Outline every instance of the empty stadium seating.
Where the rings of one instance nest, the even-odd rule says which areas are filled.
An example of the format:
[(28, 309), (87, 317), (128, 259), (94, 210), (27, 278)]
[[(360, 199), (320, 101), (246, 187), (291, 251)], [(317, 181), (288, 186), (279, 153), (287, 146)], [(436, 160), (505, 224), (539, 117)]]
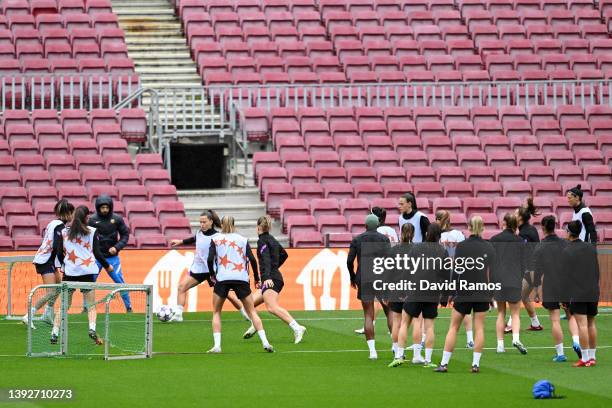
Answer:
[(146, 128), (144, 110), (126, 109), (118, 113), (112, 110), (96, 110), (89, 112), (77, 110), (52, 111), (48, 110), (23, 111), (19, 110), (7, 110), (0, 117), (0, 233), (6, 237), (2, 242), (3, 246), (18, 249), (31, 249), (40, 246), (40, 235), (53, 216), (53, 204), (60, 198), (68, 198), (76, 204), (85, 204), (93, 211), (93, 201), (101, 194), (108, 194), (114, 199), (116, 212), (123, 215), (135, 238), (133, 245), (142, 248), (166, 246), (168, 239), (186, 237), (192, 232), (181, 203), (158, 154), (137, 154), (134, 159), (128, 152), (125, 137), (142, 137)]

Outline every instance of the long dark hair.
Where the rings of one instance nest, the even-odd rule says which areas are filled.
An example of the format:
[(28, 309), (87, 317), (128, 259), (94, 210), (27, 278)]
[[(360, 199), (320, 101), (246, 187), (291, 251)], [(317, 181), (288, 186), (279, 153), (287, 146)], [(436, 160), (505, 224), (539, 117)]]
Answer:
[(435, 223), (431, 223), (428, 227), (426, 233), (426, 242), (434, 243), (439, 241), (441, 237), (442, 230), (439, 224)]
[(73, 204), (72, 204), (66, 199), (61, 199), (55, 204), (54, 209), (54, 213), (57, 218), (65, 223), (67, 222), (75, 209)]
[(87, 217), (90, 213), (88, 208), (83, 205), (76, 208), (71, 226), (69, 230), (68, 237), (70, 240), (74, 240), (82, 236), (87, 236), (91, 233), (87, 225)]
[(210, 209), (205, 211), (204, 211), (199, 215), (201, 216), (205, 216), (210, 220), (211, 220), (213, 224), (213, 229), (214, 227), (219, 228), (221, 228), (221, 221), (219, 217), (215, 211)]
[(524, 223), (528, 223), (532, 216), (536, 216), (539, 215), (533, 201), (533, 197), (528, 197), (526, 206), (523, 206), (518, 209), (518, 216), (522, 221)]
[(410, 223), (406, 223), (402, 226), (401, 233), (401, 242), (404, 243), (412, 243), (414, 236), (415, 230), (414, 226)]

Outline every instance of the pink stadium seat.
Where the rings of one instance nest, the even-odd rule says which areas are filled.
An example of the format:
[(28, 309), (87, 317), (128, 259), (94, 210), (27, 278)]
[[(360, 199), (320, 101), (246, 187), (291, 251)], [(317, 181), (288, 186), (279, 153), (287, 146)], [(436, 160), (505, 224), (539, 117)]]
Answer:
[(174, 201), (178, 199), (177, 194), (176, 187), (173, 185), (151, 185), (147, 187), (148, 195), (148, 199), (154, 203), (157, 203), (163, 201)]

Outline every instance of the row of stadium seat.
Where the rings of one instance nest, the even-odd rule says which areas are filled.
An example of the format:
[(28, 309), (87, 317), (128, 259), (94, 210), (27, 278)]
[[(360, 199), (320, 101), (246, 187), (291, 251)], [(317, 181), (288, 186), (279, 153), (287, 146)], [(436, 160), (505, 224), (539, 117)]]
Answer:
[(112, 12), (111, 0), (4, 0), (0, 8), (0, 13), (8, 17), (23, 15), (58, 14), (65, 15), (78, 14), (87, 12), (92, 15), (99, 13), (105, 13)]

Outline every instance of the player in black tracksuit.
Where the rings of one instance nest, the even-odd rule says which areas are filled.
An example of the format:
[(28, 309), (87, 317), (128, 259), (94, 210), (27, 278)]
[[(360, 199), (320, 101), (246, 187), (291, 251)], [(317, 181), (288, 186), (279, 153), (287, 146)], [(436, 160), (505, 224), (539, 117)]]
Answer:
[[(129, 236), (129, 230), (121, 216), (113, 212), (113, 202), (110, 196), (103, 194), (98, 197), (95, 202), (96, 213), (90, 217), (88, 225), (95, 228), (99, 238), (100, 248), (107, 262), (113, 266), (113, 272), (108, 272), (114, 283), (125, 283), (118, 253), (128, 244)], [(132, 309), (130, 298), (128, 292), (124, 291), (121, 296), (127, 311), (131, 313)], [(98, 263), (100, 270), (103, 266)]]
[(581, 360), (573, 366), (577, 367), (590, 367), (596, 364), (595, 354), (597, 339), (597, 332), (595, 322), (595, 317), (598, 312), (598, 302), (600, 293), (599, 286), (599, 267), (597, 253), (595, 245), (581, 241), (579, 237), (583, 227), (580, 221), (576, 220), (569, 223), (567, 227), (569, 241), (563, 252), (562, 261), (567, 279), (567, 283), (565, 289), (568, 293), (570, 300), (569, 310), (575, 318), (578, 325), (579, 339), (582, 352)]
[[(375, 346), (373, 321), (375, 313), (374, 304), (374, 300), (370, 291), (373, 287), (368, 287), (367, 282), (362, 282), (362, 252), (365, 247), (363, 245), (371, 244), (373, 247), (377, 244), (381, 246), (381, 252), (385, 253), (380, 255), (386, 255), (390, 244), (389, 239), (384, 235), (376, 231), (378, 227), (379, 223), (378, 217), (373, 214), (366, 216), (365, 224), (367, 230), (353, 239), (350, 245), (349, 253), (347, 259), (347, 268), (350, 276), (351, 286), (357, 290), (357, 298), (361, 301), (364, 314), (364, 326), (366, 339), (370, 353), (370, 359), (377, 359), (377, 354)], [(368, 255), (375, 256), (369, 252), (373, 249), (378, 252), (379, 248), (375, 249), (370, 246), (368, 251)], [(355, 271), (354, 260), (358, 261), (357, 271)], [(364, 294), (362, 289), (366, 289)]]
[(522, 354), (526, 354), (527, 350), (520, 341), (520, 306), (523, 275), (525, 268), (525, 248), (523, 240), (515, 234), (517, 227), (517, 219), (514, 214), (508, 213), (503, 218), (503, 231), (489, 239), (497, 253), (497, 263), (494, 276), (495, 281), (501, 284), (501, 289), (495, 293), (495, 300), (497, 301), (498, 315), (496, 327), (497, 337), (497, 353), (505, 353), (504, 340), (504, 335), (506, 312), (506, 302), (508, 303), (512, 319), (512, 344)]
[[(530, 298), (532, 292), (537, 289), (534, 285), (534, 268), (532, 255), (536, 246), (540, 241), (539, 235), (537, 229), (530, 223), (531, 217), (539, 215), (533, 201), (533, 197), (527, 198), (527, 205), (517, 209), (518, 230), (518, 234), (525, 244), (525, 256), (526, 262), (521, 294), (523, 304), (531, 320), (529, 331), (540, 331), (543, 329), (538, 319), (534, 305)], [(511, 332), (511, 317), (505, 328), (505, 332)], [(541, 301), (537, 297), (536, 302)]]
[(556, 351), (556, 355), (552, 360), (556, 362), (568, 361), (564, 354), (563, 343), (563, 334), (560, 322), (560, 303), (568, 301), (570, 299), (563, 299), (562, 292), (562, 288), (564, 285), (564, 280), (562, 260), (562, 252), (566, 245), (566, 241), (562, 239), (555, 234), (556, 218), (552, 215), (548, 215), (543, 218), (541, 222), (545, 236), (543, 240), (538, 244), (533, 253), (534, 267), (534, 283), (536, 288), (541, 288), (542, 306), (548, 310), (551, 323), (551, 329)]
[[(489, 308), (492, 292), (488, 290), (463, 290), (458, 287), (454, 297), (453, 309), (449, 328), (446, 336), (441, 365), (434, 371), (444, 373), (448, 371), (447, 367), (455, 347), (457, 333), (466, 315), (474, 313), (473, 320), (474, 339), (472, 373), (478, 373), (480, 360), (484, 345), (484, 332), (485, 316)], [(492, 245), (483, 239), (484, 224), (481, 216), (474, 216), (470, 219), (469, 228), (471, 234), (468, 238), (457, 245), (454, 260), (455, 264), (453, 277), (455, 282), (463, 281), (467, 284), (487, 284), (492, 282), (493, 275), (496, 264), (496, 253)], [(466, 263), (471, 259), (475, 263), (470, 264)], [(459, 262), (463, 262), (462, 267)]]
[[(257, 245), (257, 254), (258, 264), (262, 282), (261, 288), (254, 292), (253, 298), (255, 307), (265, 302), (268, 311), (286, 323), (294, 331), (294, 344), (300, 343), (306, 330), (305, 326), (302, 326), (293, 318), (289, 312), (278, 304), (278, 299), (284, 285), (283, 277), (279, 269), (287, 259), (288, 255), (285, 250), (270, 232), (272, 224), (271, 218), (267, 216), (263, 216), (258, 219), (257, 224), (257, 232), (259, 237)], [(242, 337), (247, 338), (252, 337), (256, 331), (253, 325), (247, 330)]]

